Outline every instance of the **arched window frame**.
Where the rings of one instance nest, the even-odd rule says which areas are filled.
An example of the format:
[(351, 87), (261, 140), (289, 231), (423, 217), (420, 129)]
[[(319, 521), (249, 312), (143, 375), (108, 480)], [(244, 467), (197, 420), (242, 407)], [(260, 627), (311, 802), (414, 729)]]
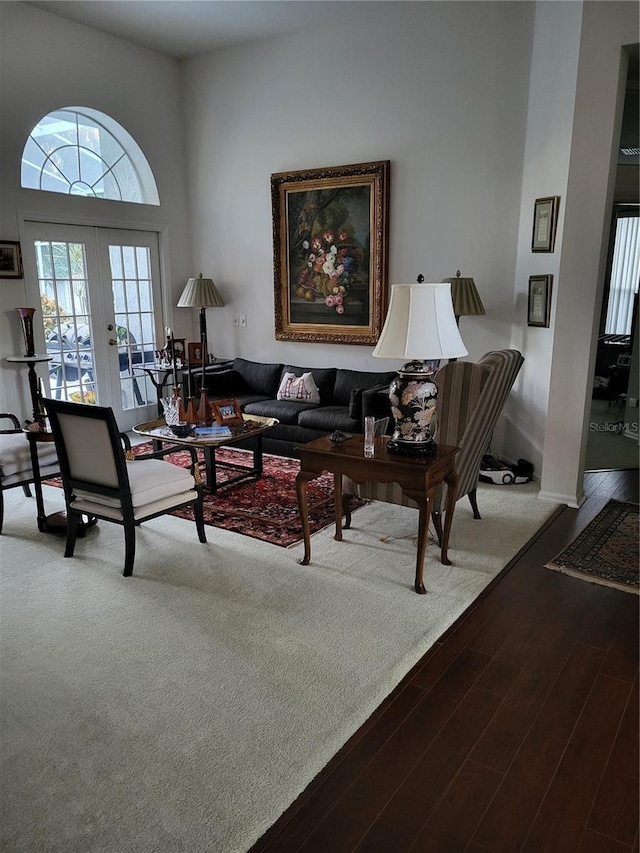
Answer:
[[(97, 110), (88, 107), (74, 106), (66, 106), (53, 111), (42, 117), (31, 132), (23, 150), (22, 161), (21, 184), (24, 188), (35, 189), (48, 192), (59, 192), (65, 194), (77, 194), (128, 202), (155, 205), (160, 204), (157, 186), (150, 166), (142, 150), (133, 137), (119, 123), (109, 116)], [(33, 133), (44, 120), (50, 117), (55, 118), (58, 113), (69, 113), (88, 120), (100, 130), (101, 137), (113, 140), (123, 152), (123, 157), (127, 157), (137, 181), (140, 198), (122, 198), (119, 179), (113, 170), (121, 158), (110, 164), (94, 151), (80, 145), (76, 139), (75, 143), (61, 144), (59, 148), (48, 152), (44, 150)], [(105, 164), (105, 170), (98, 180), (102, 181), (105, 176), (109, 175), (118, 187), (121, 197), (98, 194), (88, 183), (76, 180), (72, 181), (61, 171), (61, 184), (66, 188), (58, 190), (42, 187), (42, 179), (46, 164), (51, 163), (57, 167), (52, 156), (55, 152), (70, 147), (75, 147), (78, 151), (79, 174), (82, 178), (80, 151), (89, 151), (91, 155), (99, 157)], [(30, 142), (34, 143), (46, 157), (39, 169), (37, 185), (29, 176), (28, 170), (34, 170), (34, 165), (26, 157)], [(73, 193), (73, 187), (79, 183), (83, 183), (92, 190), (86, 193)]]

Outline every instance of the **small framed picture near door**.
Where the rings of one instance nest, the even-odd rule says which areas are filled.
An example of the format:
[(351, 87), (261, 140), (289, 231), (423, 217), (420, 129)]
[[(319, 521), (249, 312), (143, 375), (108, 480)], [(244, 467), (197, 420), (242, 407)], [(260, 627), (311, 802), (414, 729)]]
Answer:
[(554, 251), (560, 196), (555, 196), (536, 199), (534, 206), (534, 215), (532, 241), (531, 251), (551, 253)]
[(18, 279), (23, 277), (20, 243), (12, 241), (0, 241), (0, 279)]
[(528, 326), (541, 327), (549, 327), (550, 319), (551, 295), (553, 275), (543, 275), (533, 276), (529, 278), (528, 302), (528, 317), (527, 322)]
[(202, 342), (188, 342), (188, 362), (190, 366), (201, 366), (203, 362), (202, 351)]

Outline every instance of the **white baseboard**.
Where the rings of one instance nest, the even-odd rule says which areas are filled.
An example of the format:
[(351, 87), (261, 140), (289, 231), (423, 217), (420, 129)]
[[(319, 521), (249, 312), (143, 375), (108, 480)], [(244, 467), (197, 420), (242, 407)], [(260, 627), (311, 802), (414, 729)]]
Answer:
[(567, 505), (569, 507), (578, 509), (583, 505), (586, 500), (586, 496), (583, 491), (578, 495), (565, 495), (557, 493), (553, 493), (545, 491), (538, 492), (538, 499)]

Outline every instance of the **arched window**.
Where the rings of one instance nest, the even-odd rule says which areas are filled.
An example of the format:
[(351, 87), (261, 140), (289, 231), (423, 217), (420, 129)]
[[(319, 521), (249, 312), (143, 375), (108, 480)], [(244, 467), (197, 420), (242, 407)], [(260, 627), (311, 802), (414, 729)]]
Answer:
[(67, 107), (50, 113), (41, 119), (31, 132), (22, 154), (21, 187), (53, 192), (137, 203), (159, 205), (159, 197), (154, 177), (147, 160), (132, 136), (121, 126), (107, 115), (86, 107)]

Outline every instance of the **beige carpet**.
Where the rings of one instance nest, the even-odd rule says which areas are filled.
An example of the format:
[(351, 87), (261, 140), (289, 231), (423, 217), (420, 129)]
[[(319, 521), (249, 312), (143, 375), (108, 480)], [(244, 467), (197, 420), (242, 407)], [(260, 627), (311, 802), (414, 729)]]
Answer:
[[(312, 538), (312, 566), (300, 567), (301, 544), (286, 550), (230, 532), (207, 528), (208, 545), (200, 545), (192, 523), (171, 517), (154, 520), (140, 530), (134, 577), (122, 578), (122, 529), (102, 522), (78, 545), (74, 559), (63, 559), (63, 539), (35, 531), (35, 505), (17, 489), (6, 493), (4, 534), (0, 537), (1, 589), (2, 808), (0, 849), (17, 853), (179, 853), (229, 853), (246, 850), (269, 827), (414, 664), (556, 508), (536, 499), (537, 486), (480, 486), (479, 500), (483, 521), (473, 521), (465, 499), (458, 504), (449, 552), (455, 566), (442, 567), (430, 545), (425, 573), (426, 597), (412, 592), (416, 513), (406, 508), (375, 504), (357, 511), (342, 543), (334, 542), (330, 528)], [(48, 511), (60, 507), (60, 490), (46, 489)]]

